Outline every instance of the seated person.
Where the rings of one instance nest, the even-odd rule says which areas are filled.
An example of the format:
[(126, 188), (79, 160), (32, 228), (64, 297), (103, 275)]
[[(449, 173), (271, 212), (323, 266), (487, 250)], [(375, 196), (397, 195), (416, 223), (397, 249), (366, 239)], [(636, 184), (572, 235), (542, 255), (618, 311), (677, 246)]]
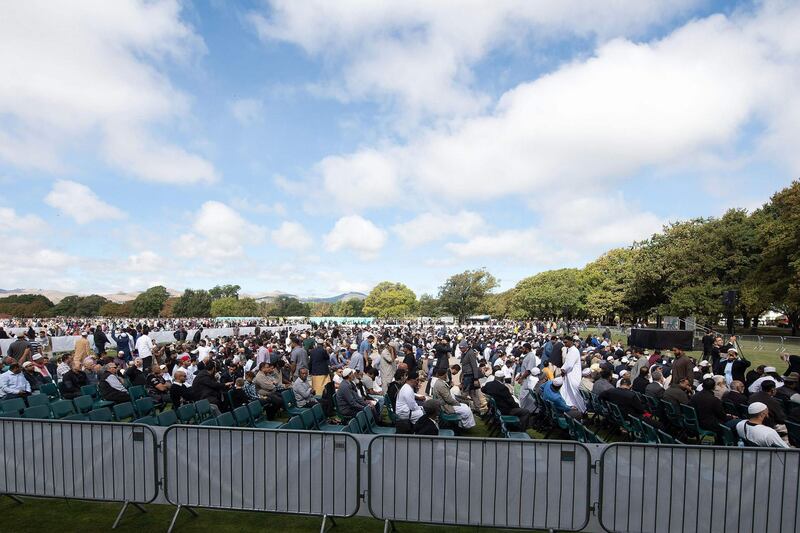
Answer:
[[(429, 435), (436, 436), (439, 434), (438, 417), (440, 411), (441, 405), (440, 401), (433, 399), (424, 402), (422, 410), (423, 410), (423, 416), (421, 416), (413, 426), (413, 431), (415, 435)], [(446, 369), (440, 369), (438, 371), (446, 373)]]
[(443, 412), (450, 414), (456, 414), (460, 417), (459, 426), (464, 429), (468, 429), (475, 426), (475, 422), (473, 414), (469, 406), (459, 402), (453, 397), (449, 386), (446, 380), (447, 374), (447, 370), (443, 368), (439, 368), (434, 371), (435, 377), (432, 378), (431, 395), (432, 399), (441, 401)]
[(317, 402), (315, 398), (315, 393), (308, 381), (309, 370), (305, 368), (300, 368), (298, 371), (298, 376), (294, 382), (292, 387), (298, 407), (313, 407)]
[(748, 411), (749, 419), (739, 422), (736, 426), (736, 431), (739, 437), (752, 445), (764, 447), (776, 447), (787, 448), (789, 447), (775, 430), (765, 425), (764, 421), (769, 414), (769, 410), (766, 404), (759, 402), (753, 402), (748, 407)]
[(497, 407), (501, 414), (507, 416), (517, 416), (520, 420), (520, 425), (519, 430), (524, 431), (530, 427), (530, 421), (531, 413), (525, 409), (520, 408), (508, 388), (501, 380), (505, 373), (500, 371), (499, 379), (490, 378), (481, 389), (483, 393), (489, 396), (494, 400)]
[(565, 415), (574, 418), (580, 418), (581, 414), (577, 408), (569, 406), (561, 394), (561, 389), (563, 386), (563, 378), (559, 377), (545, 383), (542, 387), (542, 396), (544, 400), (552, 403), (553, 407), (558, 415)]
[(98, 390), (100, 395), (104, 400), (113, 402), (117, 404), (131, 401), (129, 393), (120, 380), (117, 374), (118, 368), (115, 363), (107, 363), (98, 382)]

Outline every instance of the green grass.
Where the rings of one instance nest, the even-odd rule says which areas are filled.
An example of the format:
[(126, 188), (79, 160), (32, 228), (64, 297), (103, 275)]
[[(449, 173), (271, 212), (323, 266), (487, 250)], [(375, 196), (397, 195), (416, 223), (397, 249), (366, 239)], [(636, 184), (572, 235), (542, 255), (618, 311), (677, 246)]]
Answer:
[[(121, 504), (102, 503), (70, 500), (24, 498), (22, 506), (3, 496), (0, 500), (1, 530), (8, 533), (31, 533), (45, 531), (57, 531), (61, 533), (79, 532), (110, 531), (115, 517), (121, 508)], [(284, 533), (310, 533), (320, 531), (321, 518), (251, 512), (223, 511), (196, 509), (198, 517), (191, 516), (188, 512), (182, 511), (176, 523), (175, 532), (194, 532), (237, 533), (267, 529)], [(165, 505), (145, 505), (145, 515), (130, 506), (116, 531), (138, 533), (145, 531), (166, 531), (176, 508)], [(342, 532), (357, 531), (361, 533), (383, 532), (383, 522), (371, 518), (356, 517), (347, 519), (336, 519), (337, 527), (333, 530)], [(497, 532), (502, 530), (468, 527), (446, 527), (396, 523), (399, 532), (432, 533), (439, 531), (456, 533)]]

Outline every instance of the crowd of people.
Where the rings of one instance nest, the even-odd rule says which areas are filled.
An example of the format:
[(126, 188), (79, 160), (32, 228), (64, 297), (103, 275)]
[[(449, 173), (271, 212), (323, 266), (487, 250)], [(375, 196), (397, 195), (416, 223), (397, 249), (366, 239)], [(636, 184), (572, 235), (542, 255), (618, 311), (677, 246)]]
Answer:
[[(380, 423), (388, 423), (384, 407), (394, 414), (397, 433), (433, 434), (440, 428), (442, 415), (455, 415), (458, 429), (467, 431), (494, 406), (503, 415), (517, 417), (519, 432), (538, 427), (545, 400), (560, 414), (580, 421), (591, 411), (587, 395), (616, 404), (625, 415), (640, 416), (667, 431), (673, 430), (641, 399), (646, 396), (695, 407), (700, 427), (719, 435), (721, 424), (732, 428), (743, 442), (754, 445), (788, 446), (787, 422), (800, 422), (800, 356), (784, 356), (785, 372), (771, 366), (754, 367), (738, 350), (736, 339), (710, 335), (703, 339), (704, 355), (694, 360), (679, 349), (651, 352), (612, 341), (611, 334), (578, 336), (575, 324), (544, 322), (505, 322), (493, 325), (456, 327), (430, 323), (374, 324), (367, 326), (321, 324), (300, 332), (289, 327), (262, 329), (258, 323), (254, 332), (210, 339), (199, 329), (189, 338), (188, 330), (203, 325), (177, 321), (160, 324), (175, 327), (174, 342), (158, 345), (150, 336), (152, 323), (129, 322), (125, 327), (118, 323), (84, 324), (73, 352), (54, 356), (47, 349), (47, 330), (32, 327), (7, 348), (0, 377), (0, 400), (35, 394), (47, 382), (57, 383), (64, 398), (79, 396), (83, 385), (96, 384), (103, 399), (117, 403), (130, 401), (128, 387), (142, 384), (157, 405), (181, 405), (206, 398), (219, 413), (258, 399), (270, 416), (277, 416), (284, 407), (281, 392), (291, 388), (300, 407), (320, 403), (328, 417), (351, 417), (368, 407)], [(87, 338), (93, 337), (94, 350)]]

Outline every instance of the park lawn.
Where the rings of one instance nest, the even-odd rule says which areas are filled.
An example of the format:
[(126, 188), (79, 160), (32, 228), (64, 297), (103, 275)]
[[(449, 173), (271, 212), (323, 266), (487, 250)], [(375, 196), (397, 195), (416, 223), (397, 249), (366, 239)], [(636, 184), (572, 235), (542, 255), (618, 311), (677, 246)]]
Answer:
[[(122, 504), (53, 499), (24, 498), (22, 506), (7, 498), (0, 500), (0, 529), (7, 533), (36, 533), (44, 531), (56, 531), (60, 533), (109, 531)], [(320, 530), (321, 518), (265, 513), (197, 509), (198, 517), (193, 517), (186, 511), (182, 511), (175, 526), (175, 532), (241, 533), (245, 531), (271, 530), (286, 533), (315, 533)], [(115, 531), (137, 533), (144, 531), (166, 531), (175, 510), (173, 506), (152, 504), (144, 506), (148, 513), (142, 514), (134, 508), (129, 508)], [(336, 519), (337, 527), (333, 531), (345, 532), (378, 533), (383, 531), (383, 522), (372, 518), (355, 517), (347, 519)], [(396, 527), (400, 532), (419, 533), (449, 532), (456, 533), (498, 532), (502, 530), (467, 527), (447, 527), (397, 523)]]

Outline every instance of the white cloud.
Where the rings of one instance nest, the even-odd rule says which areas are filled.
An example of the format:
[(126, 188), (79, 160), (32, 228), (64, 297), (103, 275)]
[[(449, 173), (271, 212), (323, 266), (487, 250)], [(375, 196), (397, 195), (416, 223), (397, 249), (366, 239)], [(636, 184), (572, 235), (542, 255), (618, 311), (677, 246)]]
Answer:
[(541, 237), (535, 229), (524, 229), (522, 230), (507, 230), (475, 236), (464, 242), (453, 242), (445, 244), (445, 248), (460, 258), (495, 257), (509, 259), (519, 259), (532, 258), (544, 252), (545, 248), (541, 243)]
[(313, 243), (311, 236), (302, 225), (296, 222), (284, 221), (279, 227), (271, 232), (272, 241), (278, 246), (282, 248), (298, 250), (298, 251), (305, 250), (311, 247)]
[(485, 222), (479, 214), (463, 210), (455, 214), (437, 213), (424, 213), (404, 223), (393, 225), (392, 230), (407, 246), (415, 247), (452, 236), (467, 238), (481, 231), (485, 226)]
[(333, 156), (325, 158), (317, 165), (316, 169), (322, 179), (325, 192), (332, 197), (338, 210), (345, 211), (351, 210), (354, 206), (375, 205), (384, 205), (396, 199), (399, 191), (397, 185), (398, 179), (395, 168), (388, 157), (374, 150), (367, 149), (348, 156)]
[(395, 176), (395, 184), (384, 178), (382, 188), (394, 187), (412, 194), (436, 195), (454, 201), (474, 200), (483, 201), (510, 195), (533, 194), (557, 189), (578, 190), (588, 186), (599, 187), (629, 177), (644, 169), (665, 169), (706, 158), (727, 157), (755, 120), (764, 126), (756, 135), (756, 150), (763, 149), (762, 155), (800, 166), (793, 140), (800, 137), (799, 122), (786, 117), (800, 116), (800, 100), (794, 97), (800, 74), (800, 45), (793, 33), (769, 31), (775, 23), (791, 27), (800, 26), (800, 5), (775, 3), (754, 18), (742, 14), (729, 19), (721, 15), (694, 21), (656, 42), (641, 45), (621, 38), (600, 46), (593, 57), (568, 64), (554, 72), (505, 93), (492, 113), (463, 121), (460, 126), (428, 130), (407, 144), (383, 147), (377, 155), (372, 147), (339, 157), (335, 176), (357, 175), (362, 171), (355, 162), (364, 154), (382, 161), (382, 176)]
[(143, 251), (129, 256), (128, 263), (128, 269), (137, 272), (152, 272), (157, 271), (164, 267), (164, 260), (156, 253), (150, 250), (145, 250)]
[(242, 98), (229, 102), (229, 108), (234, 118), (240, 123), (244, 125), (252, 124), (261, 120), (263, 111), (263, 103), (261, 100), (253, 98)]
[(44, 199), (45, 203), (62, 213), (72, 218), (79, 224), (84, 224), (98, 220), (119, 219), (126, 217), (124, 212), (99, 198), (89, 187), (73, 181), (65, 180), (58, 180), (54, 185), (52, 189)]
[(239, 213), (225, 204), (215, 201), (208, 201), (203, 204), (194, 218), (191, 232), (182, 235), (179, 240), (179, 253), (186, 257), (198, 257), (206, 259), (213, 263), (235, 258), (243, 259), (245, 252), (245, 246), (262, 243), (267, 232), (264, 228), (246, 221)]
[(404, 2), (316, 1), (271, 0), (268, 13), (252, 13), (250, 17), (262, 39), (285, 41), (301, 47), (309, 54), (331, 60), (340, 67), (342, 80), (334, 79), (329, 91), (345, 100), (356, 98), (387, 98), (414, 115), (458, 115), (477, 112), (489, 102), (485, 96), (471, 89), (472, 66), (500, 44), (515, 43), (530, 36), (545, 38), (567, 34), (585, 37), (635, 34), (652, 25), (662, 23), (699, 1), (624, 0), (611, 3), (579, 1), (530, 2), (526, 0), (476, 1), (445, 0), (437, 1), (413, 0)]
[(387, 238), (386, 232), (370, 221), (357, 215), (351, 215), (340, 218), (329, 233), (324, 238), (325, 247), (330, 252), (336, 252), (342, 250), (356, 251), (362, 259), (373, 259), (383, 247)]
[(62, 160), (61, 153), (87, 143), (92, 150), (96, 141), (108, 163), (138, 178), (150, 181), (177, 183), (209, 182), (218, 179), (213, 166), (202, 157), (192, 154), (154, 134), (153, 127), (175, 122), (188, 114), (188, 97), (174, 87), (158, 67), (170, 61), (185, 62), (205, 49), (202, 41), (180, 17), (181, 5), (175, 0), (144, 2), (132, 0), (55, 3), (37, 0), (13, 4), (5, 3), (0, 8), (0, 66), (4, 79), (0, 86), (0, 114), (10, 117), (0, 127), (0, 156), (14, 165), (52, 171), (63, 171), (67, 165)]

